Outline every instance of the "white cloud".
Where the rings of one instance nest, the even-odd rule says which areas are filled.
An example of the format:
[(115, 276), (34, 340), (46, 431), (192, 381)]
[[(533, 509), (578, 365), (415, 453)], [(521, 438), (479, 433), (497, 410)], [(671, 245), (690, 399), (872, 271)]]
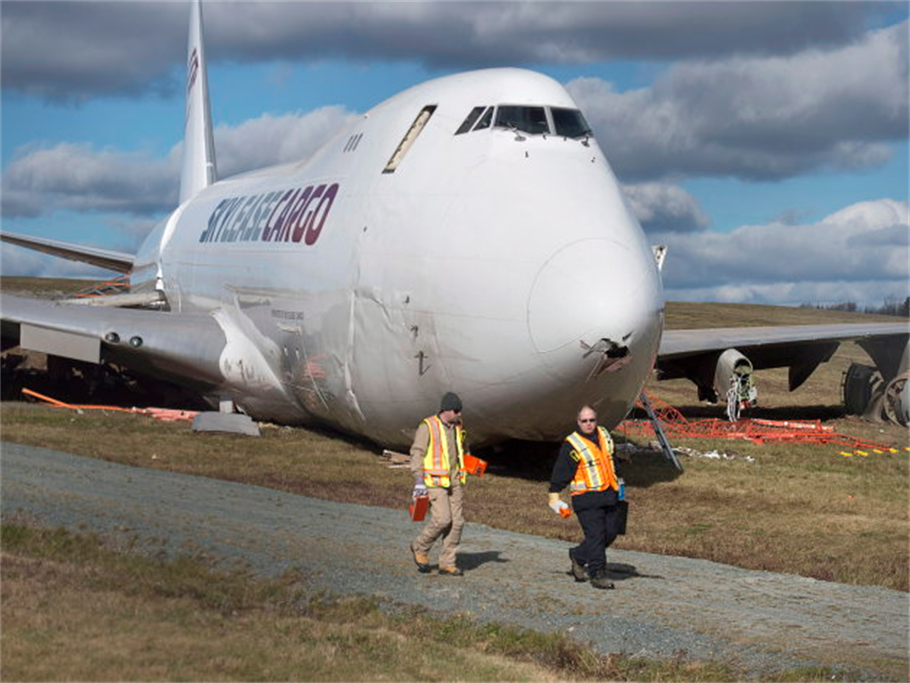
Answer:
[(645, 183), (636, 185), (624, 185), (623, 189), (638, 220), (646, 232), (689, 232), (701, 230), (708, 227), (710, 220), (695, 197), (679, 186), (662, 183)]
[(218, 126), (215, 131), (215, 142), (218, 170), (220, 177), (228, 177), (237, 173), (282, 163), (300, 161), (309, 157), (334, 134), (345, 125), (356, 119), (357, 115), (341, 106), (330, 106), (317, 109), (311, 112), (274, 116), (267, 114), (245, 122), (235, 127)]
[(595, 78), (580, 78), (568, 84), (568, 89), (578, 101), (619, 176), (627, 181), (701, 175), (733, 175), (749, 179), (777, 179), (817, 170), (861, 169), (880, 165), (891, 156), (887, 142), (906, 139), (910, 114), (908, 87), (908, 27), (905, 23), (870, 33), (854, 44), (826, 51), (812, 49), (788, 57), (738, 58), (720, 62), (679, 63), (660, 76), (651, 87), (620, 93), (609, 83)]
[[(174, 147), (166, 158), (156, 158), (147, 153), (130, 153), (67, 143), (62, 143), (51, 147), (32, 146), (18, 150), (3, 174), (2, 212), (4, 217), (37, 217), (60, 209), (81, 212), (106, 212), (117, 211), (140, 216), (152, 216), (177, 207), (182, 143)], [(326, 107), (310, 112), (273, 117), (267, 114), (234, 127), (220, 126), (215, 130), (215, 143), (219, 176), (225, 177), (248, 170), (308, 158), (328, 137), (356, 115), (341, 107)]]
[(51, 147), (29, 146), (18, 151), (3, 173), (3, 216), (8, 217), (35, 217), (57, 209), (67, 209), (77, 211), (122, 211), (134, 214), (151, 214), (175, 207), (177, 202), (175, 178), (180, 171), (174, 158), (157, 159), (146, 153), (128, 153), (107, 149), (96, 149), (90, 145), (62, 143)]
[(55, 278), (104, 279), (112, 277), (111, 271), (95, 267), (88, 264), (61, 259), (2, 242), (0, 246), (0, 272), (6, 276), (21, 276)]
[(178, 3), (137, 3), (40, 2), (4, 3), (0, 24), (2, 51), (2, 81), (4, 90), (15, 90), (49, 100), (78, 101), (94, 96), (114, 93), (136, 96), (150, 93), (177, 95), (181, 89), (171, 70), (185, 60), (187, 12), (186, 6)]
[[(894, 9), (893, 5), (874, 3), (809, 2), (740, 3), (731, 2), (255, 2), (207, 3), (204, 10), (209, 59), (251, 62), (340, 58), (358, 61), (403, 60), (446, 69), (545, 63), (581, 63), (620, 59), (673, 59), (714, 58), (736, 54), (789, 54), (815, 46), (845, 45)], [(35, 2), (6, 2), (0, 18), (3, 86), (45, 98), (76, 101), (102, 94), (179, 94), (186, 39), (187, 11), (184, 3), (158, 2)]]
[(664, 269), (664, 280), (668, 299), (708, 300), (790, 304), (821, 302), (854, 301), (861, 304), (879, 304), (887, 296), (906, 297), (910, 286), (910, 238), (910, 221), (907, 203), (884, 199), (854, 204), (811, 224), (797, 225), (779, 223), (757, 226), (743, 226), (730, 233), (664, 234), (659, 237), (670, 246)]

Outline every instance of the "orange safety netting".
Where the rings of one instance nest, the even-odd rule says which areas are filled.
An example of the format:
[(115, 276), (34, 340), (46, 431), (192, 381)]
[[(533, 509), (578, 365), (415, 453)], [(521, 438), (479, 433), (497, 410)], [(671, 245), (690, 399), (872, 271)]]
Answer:
[[(733, 439), (743, 439), (758, 443), (781, 441), (840, 445), (855, 449), (866, 449), (878, 453), (898, 453), (898, 449), (887, 444), (854, 437), (836, 432), (833, 427), (822, 424), (821, 420), (799, 421), (746, 418), (731, 422), (715, 418), (688, 420), (677, 409), (647, 392), (648, 399), (656, 416), (668, 438)], [(616, 429), (628, 438), (654, 438), (654, 428), (650, 419), (626, 419)], [(636, 409), (646, 413), (645, 407), (639, 399), (635, 405)], [(862, 455), (868, 455), (863, 451), (856, 451)]]
[(71, 295), (74, 298), (95, 298), (108, 295), (124, 293), (129, 291), (130, 287), (129, 277), (124, 275), (108, 280), (94, 283), (88, 287)]
[(126, 408), (118, 406), (74, 404), (68, 404), (23, 387), (22, 393), (48, 403), (55, 407), (82, 410), (99, 410), (125, 412), (146, 415), (162, 421), (193, 421), (199, 411), (194, 411), (148, 407), (144, 408)]

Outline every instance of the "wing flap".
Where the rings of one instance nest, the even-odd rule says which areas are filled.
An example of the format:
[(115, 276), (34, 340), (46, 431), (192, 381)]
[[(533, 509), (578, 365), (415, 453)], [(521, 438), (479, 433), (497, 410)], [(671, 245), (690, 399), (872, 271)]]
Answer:
[(100, 350), (101, 344), (99, 339), (66, 331), (48, 329), (28, 324), (20, 324), (20, 346), (26, 349), (96, 364), (100, 363)]
[(113, 362), (141, 372), (153, 372), (185, 386), (219, 386), (224, 380), (218, 363), (226, 342), (225, 332), (212, 316), (183, 314), (161, 311), (79, 306), (65, 303), (6, 295), (0, 297), (0, 311), (5, 348), (16, 345), (29, 349), (89, 362)]

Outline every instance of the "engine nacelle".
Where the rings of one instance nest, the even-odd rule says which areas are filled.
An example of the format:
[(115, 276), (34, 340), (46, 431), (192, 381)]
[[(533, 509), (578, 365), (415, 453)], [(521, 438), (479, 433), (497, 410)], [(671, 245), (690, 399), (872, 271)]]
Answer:
[(726, 400), (727, 408), (727, 414), (731, 421), (737, 420), (741, 409), (755, 406), (758, 402), (758, 395), (753, 376), (753, 366), (750, 360), (736, 349), (727, 349), (719, 357), (715, 368), (714, 381), (714, 389), (718, 396)]

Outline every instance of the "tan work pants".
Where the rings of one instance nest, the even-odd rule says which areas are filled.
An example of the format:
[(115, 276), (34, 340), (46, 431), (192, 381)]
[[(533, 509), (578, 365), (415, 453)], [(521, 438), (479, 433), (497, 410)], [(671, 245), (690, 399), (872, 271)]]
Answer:
[(463, 511), (463, 485), (454, 485), (450, 488), (441, 488), (437, 487), (429, 488), (430, 508), (431, 518), (413, 544), (415, 550), (423, 554), (428, 554), (433, 543), (441, 536), (442, 540), (442, 548), (439, 558), (439, 568), (456, 566), (456, 553), (461, 537), (464, 524)]

